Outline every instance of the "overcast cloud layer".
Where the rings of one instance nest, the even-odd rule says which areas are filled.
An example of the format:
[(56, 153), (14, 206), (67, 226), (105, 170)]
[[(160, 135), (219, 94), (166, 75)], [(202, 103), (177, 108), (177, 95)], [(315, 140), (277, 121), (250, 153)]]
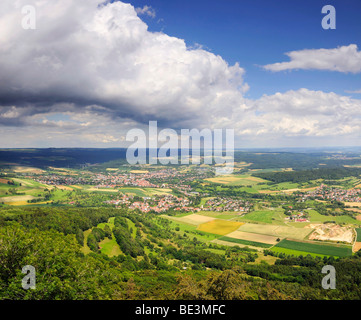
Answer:
[[(155, 16), (155, 10), (148, 6), (136, 9), (131, 5), (120, 2), (102, 4), (97, 0), (57, 0), (33, 2), (37, 10), (37, 30), (23, 30), (21, 26), (21, 6), (32, 4), (30, 0), (0, 1), (0, 132), (1, 136), (0, 147), (65, 146), (122, 147), (127, 130), (134, 128), (145, 128), (149, 120), (157, 120), (160, 126), (170, 128), (234, 128), (238, 136), (239, 146), (244, 146), (243, 142), (259, 144), (270, 139), (282, 144), (282, 139), (298, 137), (349, 137), (359, 139), (361, 106), (361, 101), (335, 94), (303, 89), (265, 96), (255, 101), (243, 98), (249, 86), (244, 82), (245, 70), (238, 64), (231, 66), (221, 57), (200, 48), (187, 48), (185, 41), (162, 33), (149, 32), (139, 15)], [(361, 71), (360, 53), (354, 44), (328, 51), (324, 49), (299, 51), (289, 53), (292, 62), (269, 65), (264, 68), (275, 71), (305, 68), (357, 72)], [(324, 54), (330, 57), (324, 64), (320, 64)]]

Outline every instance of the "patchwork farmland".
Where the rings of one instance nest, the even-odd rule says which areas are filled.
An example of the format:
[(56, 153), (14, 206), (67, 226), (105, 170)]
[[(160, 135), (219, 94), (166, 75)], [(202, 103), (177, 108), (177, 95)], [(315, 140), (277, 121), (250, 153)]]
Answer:
[(341, 257), (351, 255), (352, 251), (351, 246), (347, 245), (330, 243), (321, 243), (321, 241), (309, 241), (308, 237), (316, 230), (311, 227), (305, 227), (299, 228), (292, 226), (266, 224), (244, 223), (229, 220), (225, 220), (199, 214), (185, 214), (181, 216), (161, 216), (173, 221), (175, 226), (182, 227), (182, 230), (191, 230), (197, 233), (197, 237), (204, 234), (203, 240), (207, 240), (220, 245), (247, 247), (258, 250), (269, 249), (276, 253), (283, 253), (289, 255), (293, 255), (334, 256)]

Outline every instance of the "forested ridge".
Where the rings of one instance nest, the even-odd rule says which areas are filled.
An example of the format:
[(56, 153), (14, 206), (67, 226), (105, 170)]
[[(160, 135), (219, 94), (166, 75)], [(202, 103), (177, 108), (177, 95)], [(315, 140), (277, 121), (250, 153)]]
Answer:
[[(208, 246), (190, 235), (178, 235), (169, 226), (169, 221), (152, 214), (128, 213), (126, 209), (84, 208), (64, 209), (35, 208), (21, 209), (2, 209), (0, 223), (0, 298), (6, 299), (202, 299), (361, 299), (361, 257), (357, 255), (340, 259), (328, 258), (296, 257), (280, 254), (275, 264), (270, 266), (266, 263), (254, 264), (258, 252), (250, 249), (236, 247), (228, 248), (225, 255), (217, 254)], [(112, 231), (123, 253), (111, 258), (101, 253), (98, 247), (98, 241), (105, 237), (109, 237), (109, 231)], [(337, 269), (337, 290), (325, 290), (321, 288), (322, 266), (332, 264)], [(21, 286), (21, 279), (25, 276), (21, 272), (23, 265), (33, 265), (36, 269), (37, 274), (36, 290), (24, 290)], [(80, 250), (84, 242), (79, 232), (90, 228), (95, 236), (94, 247), (91, 253), (85, 254)], [(97, 228), (98, 224), (106, 221), (115, 216), (113, 230)], [(132, 230), (127, 221), (132, 221), (137, 231)], [(274, 254), (266, 250), (265, 254)], [(188, 268), (183, 267), (186, 262)]]
[(335, 180), (353, 176), (359, 176), (361, 173), (361, 168), (321, 168), (319, 169), (306, 170), (298, 171), (274, 172), (264, 173), (254, 173), (253, 176), (268, 180), (274, 183), (290, 182), (297, 183), (307, 182), (311, 180), (324, 179), (331, 180)]

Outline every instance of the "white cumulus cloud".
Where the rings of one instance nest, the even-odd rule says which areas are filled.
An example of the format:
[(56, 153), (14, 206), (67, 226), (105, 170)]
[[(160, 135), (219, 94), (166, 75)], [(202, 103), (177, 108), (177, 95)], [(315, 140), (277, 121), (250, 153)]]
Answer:
[(289, 52), (285, 54), (290, 58), (290, 62), (283, 62), (265, 65), (264, 68), (271, 71), (279, 71), (299, 69), (306, 69), (323, 70), (336, 71), (346, 73), (361, 73), (361, 51), (359, 51), (356, 44), (351, 44), (348, 46), (342, 46), (332, 49), (308, 49)]

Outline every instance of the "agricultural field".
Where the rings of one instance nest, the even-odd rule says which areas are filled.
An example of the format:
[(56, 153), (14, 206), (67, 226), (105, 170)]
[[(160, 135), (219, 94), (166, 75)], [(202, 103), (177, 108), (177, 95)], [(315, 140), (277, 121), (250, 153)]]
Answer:
[(284, 224), (284, 219), (285, 217), (283, 213), (284, 210), (281, 207), (280, 209), (276, 208), (275, 209), (271, 208), (273, 209), (260, 210), (252, 211), (237, 219), (238, 221), (247, 222), (257, 222), (271, 224), (277, 223), (278, 224)]
[[(174, 231), (180, 235), (183, 235), (184, 233), (191, 234), (192, 238), (195, 237), (197, 240), (205, 242), (209, 242), (213, 240), (217, 239), (221, 236), (220, 235), (204, 232), (197, 230), (197, 226), (193, 225), (192, 225), (178, 221), (173, 220), (174, 217), (165, 216), (161, 216), (171, 221), (171, 227)], [(180, 229), (177, 232), (176, 228)]]
[(251, 233), (239, 231), (238, 230), (227, 234), (227, 237), (232, 238), (238, 239), (263, 243), (273, 245), (277, 244), (277, 241), (278, 237), (277, 237), (266, 235)]
[(222, 176), (214, 178), (207, 179), (204, 181), (208, 181), (213, 183), (224, 184), (232, 186), (248, 186), (255, 187), (255, 186), (263, 183), (267, 183), (267, 181), (250, 175), (232, 175), (228, 176)]
[(308, 237), (308, 236), (312, 231), (311, 229), (301, 228), (297, 228), (289, 226), (258, 224), (246, 223), (237, 230), (239, 231), (252, 233), (271, 236), (279, 238), (290, 238), (298, 240), (302, 240)]
[(324, 255), (329, 256), (335, 256), (340, 257), (351, 256), (352, 252), (351, 246), (341, 245), (331, 245), (323, 243), (321, 244), (308, 242), (296, 241), (292, 241), (284, 239), (275, 246), (275, 248), (279, 248), (291, 250), (297, 252), (297, 251), (302, 252), (307, 252), (311, 253)]
[(256, 250), (262, 252), (265, 248), (254, 246), (252, 246), (248, 244), (237, 243), (235, 242), (225, 241), (220, 239), (216, 239), (211, 242), (217, 244), (224, 246), (233, 247), (233, 246), (237, 246), (241, 248), (248, 248)]
[(129, 187), (125, 188), (119, 188), (118, 190), (124, 194), (131, 194), (135, 196), (144, 197), (152, 196), (156, 195), (160, 195), (171, 194), (172, 192), (172, 190), (171, 189), (161, 188), (138, 188), (140, 187), (134, 188)]
[(242, 244), (248, 246), (254, 247), (269, 248), (273, 246), (271, 244), (267, 244), (254, 241), (247, 240), (236, 238), (226, 236), (220, 237), (219, 240), (233, 243)]
[(210, 211), (200, 211), (196, 214), (219, 219), (228, 220), (232, 220), (239, 217), (240, 214), (237, 212), (230, 212), (224, 211), (226, 212)]
[(345, 223), (343, 224), (357, 225), (361, 225), (361, 221), (358, 220), (346, 215), (336, 216), (327, 216), (319, 214), (317, 211), (310, 209), (312, 210), (306, 210), (309, 215), (311, 223), (323, 223), (329, 221), (333, 221), (339, 224)]
[(357, 251), (361, 250), (361, 228), (355, 228), (356, 236), (355, 242), (353, 248), (353, 252), (359, 252)]
[(242, 224), (243, 223), (218, 219), (214, 219), (214, 220), (201, 224), (198, 226), (197, 230), (220, 235), (225, 235), (234, 231), (238, 229)]
[(209, 222), (215, 220), (215, 218), (205, 216), (196, 214), (187, 214), (187, 215), (180, 217), (167, 216), (167, 218), (175, 221), (188, 224), (197, 226), (201, 224)]

